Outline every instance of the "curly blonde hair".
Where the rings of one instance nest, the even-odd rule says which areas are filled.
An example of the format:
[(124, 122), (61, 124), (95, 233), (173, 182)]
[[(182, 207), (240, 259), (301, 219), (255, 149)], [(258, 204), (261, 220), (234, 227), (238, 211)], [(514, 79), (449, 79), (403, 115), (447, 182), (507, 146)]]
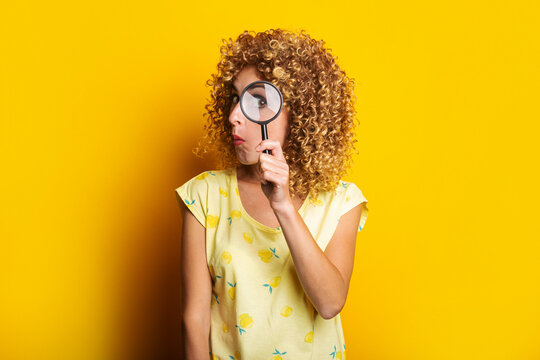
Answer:
[(289, 111), (290, 131), (283, 148), (284, 156), (289, 166), (289, 188), (291, 195), (306, 197), (310, 191), (315, 199), (320, 192), (334, 190), (352, 162), (352, 155), (358, 151), (355, 147), (354, 129), (357, 123), (355, 110), (354, 79), (350, 78), (340, 69), (323, 40), (315, 41), (303, 30), (297, 33), (279, 29), (271, 29), (264, 32), (245, 31), (235, 40), (222, 40), (223, 44), (220, 48), (221, 57), (215, 74), (205, 83), (211, 87), (211, 99), (205, 107), (207, 120), (204, 126), (204, 135), (193, 152), (200, 157), (209, 152), (219, 152), (220, 169), (240, 166), (231, 138), (233, 128), (228, 119), (232, 102), (232, 83), (236, 75), (247, 65), (255, 65), (261, 77), (277, 86), (283, 94), (284, 105)]

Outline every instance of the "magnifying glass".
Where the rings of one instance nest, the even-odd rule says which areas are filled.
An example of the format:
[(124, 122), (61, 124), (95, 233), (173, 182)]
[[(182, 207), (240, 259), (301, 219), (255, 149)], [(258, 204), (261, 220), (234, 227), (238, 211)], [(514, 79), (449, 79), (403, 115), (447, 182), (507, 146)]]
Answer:
[[(243, 113), (250, 121), (257, 123), (261, 125), (261, 130), (262, 140), (268, 139), (267, 124), (279, 116), (283, 106), (283, 96), (279, 89), (274, 85), (267, 81), (255, 81), (246, 86), (240, 97), (240, 106)], [(266, 148), (263, 152), (270, 155), (270, 150)]]

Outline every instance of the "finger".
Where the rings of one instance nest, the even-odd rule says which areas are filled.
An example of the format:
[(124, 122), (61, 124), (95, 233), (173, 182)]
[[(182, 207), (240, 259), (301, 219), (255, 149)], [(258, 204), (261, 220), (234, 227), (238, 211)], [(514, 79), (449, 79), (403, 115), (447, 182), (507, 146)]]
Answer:
[(262, 180), (267, 182), (271, 182), (278, 188), (284, 187), (285, 186), (287, 181), (287, 177), (283, 176), (283, 174), (275, 173), (276, 172), (265, 170), (267, 171), (263, 171), (262, 176)]
[(275, 169), (280, 169), (288, 172), (289, 171), (289, 167), (285, 159), (277, 159), (273, 156), (268, 154), (262, 153), (261, 152), (259, 160), (261, 168), (266, 169), (272, 170)]
[(279, 159), (284, 159), (284, 157), (280, 142), (276, 140), (267, 139), (262, 141), (257, 148), (257, 150), (262, 152), (263, 150), (267, 149), (271, 150), (273, 156)]
[(270, 154), (266, 154), (260, 151), (259, 156), (259, 165), (263, 164), (268, 167), (273, 168), (278, 168), (284, 170), (289, 171), (289, 166), (284, 158), (280, 159), (279, 159), (274, 156)]

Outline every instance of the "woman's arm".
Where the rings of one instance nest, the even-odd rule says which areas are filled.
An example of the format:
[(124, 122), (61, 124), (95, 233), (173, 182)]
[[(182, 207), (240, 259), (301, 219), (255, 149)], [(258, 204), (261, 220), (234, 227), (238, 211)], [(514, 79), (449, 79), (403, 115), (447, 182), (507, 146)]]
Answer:
[(337, 228), (324, 252), (320, 248), (312, 236), (304, 221), (291, 203), (290, 206), (284, 207), (274, 211), (280, 224), (291, 253), (296, 270), (305, 292), (320, 315), (326, 319), (332, 318), (340, 312), (345, 304), (353, 268), (356, 237), (362, 210), (362, 205), (360, 204), (341, 216)]
[(212, 289), (211, 276), (206, 261), (205, 238), (205, 229), (184, 204), (182, 208), (183, 216), (183, 230), (181, 252), (182, 293), (183, 313), (182, 324), (184, 347), (184, 358), (189, 360), (208, 359), (209, 355), (210, 315), (211, 293)]
[[(256, 150), (261, 152), (259, 156), (259, 168), (262, 190), (268, 198), (271, 206), (280, 224), (292, 256), (296, 270), (305, 292), (321, 316), (327, 320), (339, 314), (345, 303), (354, 261), (354, 256), (356, 237), (362, 210), (361, 204), (342, 215), (333, 236), (324, 252), (320, 248), (314, 239), (305, 223), (295, 208), (289, 194), (289, 168), (287, 164), (279, 141), (267, 139), (262, 141)], [(261, 153), (265, 149), (270, 149), (272, 154)]]

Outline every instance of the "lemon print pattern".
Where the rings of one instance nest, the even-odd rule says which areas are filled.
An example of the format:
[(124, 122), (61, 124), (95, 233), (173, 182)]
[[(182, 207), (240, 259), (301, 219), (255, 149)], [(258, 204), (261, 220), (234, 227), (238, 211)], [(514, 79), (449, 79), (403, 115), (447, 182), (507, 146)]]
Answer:
[(215, 293), (213, 293), (213, 296), (211, 302), (211, 306), (215, 304), (217, 302), (218, 305), (219, 303), (218, 295)]
[(245, 232), (244, 231), (243, 236), (244, 239), (247, 243), (252, 244), (253, 242), (253, 238), (252, 234)]
[[(332, 321), (319, 321), (320, 316), (298, 282), (283, 234), (272, 229), (283, 229), (262, 227), (252, 221), (242, 206), (234, 172), (219, 171), (203, 172), (177, 190), (182, 208), (186, 206), (206, 228), (206, 248), (209, 273), (212, 279), (211, 303), (212, 307), (210, 347), (210, 359), (231, 360), (260, 358), (270, 360), (282, 360), (321, 357), (327, 359), (345, 359), (346, 353), (340, 319), (336, 318)], [(308, 193), (305, 205), (299, 212), (311, 231), (318, 245), (324, 245), (324, 239), (329, 238), (336, 225), (336, 219), (354, 206), (366, 200), (354, 183), (341, 181), (336, 186), (337, 193), (322, 191), (316, 197)], [(269, 320), (275, 331), (295, 335), (283, 338), (278, 342), (273, 342), (274, 338), (267, 334)], [(359, 229), (364, 225), (367, 212), (362, 217)]]
[(274, 348), (274, 352), (272, 354), (275, 356), (272, 356), (271, 360), (282, 360), (283, 358), (282, 356), (286, 354), (288, 352), (281, 352)]
[(291, 307), (287, 306), (283, 306), (281, 309), (280, 313), (283, 317), (287, 317), (291, 315), (293, 310)]
[(246, 332), (246, 329), (252, 327), (254, 322), (252, 318), (248, 313), (244, 313), (244, 314), (239, 315), (239, 319), (238, 321), (239, 325), (234, 326), (238, 328), (240, 335), (241, 335)]
[(276, 249), (274, 248), (268, 248), (270, 249), (265, 249), (259, 250), (258, 255), (260, 257), (261, 261), (268, 263), (275, 257), (275, 258), (279, 258), (279, 257), (276, 253)]
[(321, 199), (317, 198), (310, 198), (310, 202), (314, 205), (320, 207), (324, 205), (324, 203)]
[(215, 272), (214, 267), (211, 265), (209, 265), (208, 268), (214, 282), (219, 278), (221, 278), (221, 276), (220, 275), (216, 275)]
[(342, 359), (342, 356), (341, 351), (337, 351), (337, 349), (335, 345), (334, 346), (334, 351), (330, 353), (330, 355), (332, 359)]
[(221, 195), (225, 197), (225, 198), (228, 197), (228, 192), (220, 186), (219, 189), (220, 196)]
[(231, 282), (227, 281), (227, 283), (230, 287), (228, 291), (228, 293), (229, 297), (233, 300), (235, 299), (236, 291), (236, 285), (237, 283), (235, 281), (234, 286)]
[(184, 200), (184, 202), (188, 208), (194, 204), (195, 202), (195, 198), (194, 200), (188, 201), (189, 200)]
[(226, 219), (229, 220), (229, 225), (233, 224), (232, 223), (232, 220), (237, 220), (241, 218), (241, 212), (237, 210), (233, 210), (230, 215), (230, 216)]
[(281, 278), (282, 277), (278, 276), (270, 280), (270, 282), (268, 283), (263, 284), (264, 287), (268, 287), (269, 289), (270, 294), (272, 293), (272, 289), (278, 286), (281, 282)]
[(223, 263), (227, 264), (231, 264), (230, 263), (232, 259), (232, 255), (228, 251), (224, 251), (222, 254), (222, 259)]
[(211, 215), (206, 215), (206, 224), (207, 228), (216, 228), (219, 222), (219, 218), (217, 216)]
[(197, 180), (202, 180), (206, 179), (209, 175), (216, 176), (216, 173), (212, 171), (206, 171), (208, 172), (204, 172), (194, 178)]

